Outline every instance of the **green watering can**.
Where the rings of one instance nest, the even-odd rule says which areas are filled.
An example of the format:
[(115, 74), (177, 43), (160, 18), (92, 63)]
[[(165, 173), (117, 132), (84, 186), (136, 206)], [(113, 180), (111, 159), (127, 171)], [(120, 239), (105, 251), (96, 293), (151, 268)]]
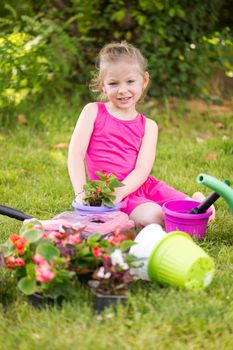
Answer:
[(227, 203), (230, 208), (232, 215), (233, 213), (233, 189), (229, 187), (229, 185), (225, 182), (219, 180), (212, 176), (204, 174), (199, 174), (197, 177), (197, 182), (202, 184), (218, 193), (219, 195), (223, 197), (223, 198)]

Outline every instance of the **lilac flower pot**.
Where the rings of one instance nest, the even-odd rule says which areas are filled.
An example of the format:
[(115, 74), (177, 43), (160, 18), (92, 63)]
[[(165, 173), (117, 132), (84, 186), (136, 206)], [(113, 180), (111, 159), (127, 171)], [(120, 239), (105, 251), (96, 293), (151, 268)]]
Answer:
[(120, 203), (114, 206), (115, 207), (99, 206), (92, 206), (77, 204), (74, 199), (74, 201), (72, 203), (73, 208), (77, 211), (80, 212), (99, 213), (109, 212), (118, 211), (120, 208)]

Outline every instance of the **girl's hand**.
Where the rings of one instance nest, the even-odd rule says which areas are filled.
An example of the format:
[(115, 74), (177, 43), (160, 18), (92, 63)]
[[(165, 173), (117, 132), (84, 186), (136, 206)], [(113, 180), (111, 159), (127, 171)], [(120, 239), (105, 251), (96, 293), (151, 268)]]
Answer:
[(118, 187), (120, 188), (116, 188), (114, 192), (114, 194), (116, 197), (116, 198), (113, 202), (115, 203), (113, 204), (117, 204), (119, 203), (123, 200), (124, 196), (122, 192), (122, 187)]
[(81, 192), (77, 194), (75, 198), (75, 202), (78, 204), (83, 205), (84, 192)]

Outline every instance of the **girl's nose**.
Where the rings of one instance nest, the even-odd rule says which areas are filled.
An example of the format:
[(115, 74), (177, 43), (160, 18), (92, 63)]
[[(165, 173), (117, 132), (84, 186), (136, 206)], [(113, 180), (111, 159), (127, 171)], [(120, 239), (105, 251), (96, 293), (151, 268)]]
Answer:
[(118, 88), (118, 93), (122, 93), (126, 92), (127, 88), (126, 84), (120, 84)]

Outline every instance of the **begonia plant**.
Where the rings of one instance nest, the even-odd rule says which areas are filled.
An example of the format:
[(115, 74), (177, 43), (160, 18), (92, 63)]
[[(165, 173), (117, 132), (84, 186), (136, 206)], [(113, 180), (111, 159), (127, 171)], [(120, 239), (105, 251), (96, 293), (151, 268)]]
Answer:
[(91, 273), (95, 284), (94, 288), (106, 294), (118, 294), (126, 291), (129, 282), (134, 278), (129, 272), (131, 266), (135, 263), (136, 258), (128, 254), (128, 250), (134, 243), (134, 231), (130, 231), (120, 232), (119, 228), (109, 235), (104, 237), (98, 233), (94, 233), (86, 237), (83, 233), (85, 227), (79, 223), (76, 224), (71, 227), (60, 227), (58, 231), (46, 232), (40, 222), (36, 220), (32, 220), (23, 226), (18, 234), (12, 234), (6, 242), (0, 246), (0, 266), (4, 266), (16, 274), (18, 288), (27, 295), (37, 294), (54, 299), (61, 297), (70, 298), (76, 293), (78, 279), (84, 274)]
[(100, 206), (102, 205), (111, 207), (114, 206), (114, 201), (116, 197), (114, 194), (115, 188), (124, 186), (124, 184), (119, 181), (116, 176), (112, 173), (108, 173), (105, 171), (101, 172), (96, 170), (96, 174), (100, 180), (88, 180), (84, 187), (84, 198), (83, 200), (85, 205), (96, 206)]

